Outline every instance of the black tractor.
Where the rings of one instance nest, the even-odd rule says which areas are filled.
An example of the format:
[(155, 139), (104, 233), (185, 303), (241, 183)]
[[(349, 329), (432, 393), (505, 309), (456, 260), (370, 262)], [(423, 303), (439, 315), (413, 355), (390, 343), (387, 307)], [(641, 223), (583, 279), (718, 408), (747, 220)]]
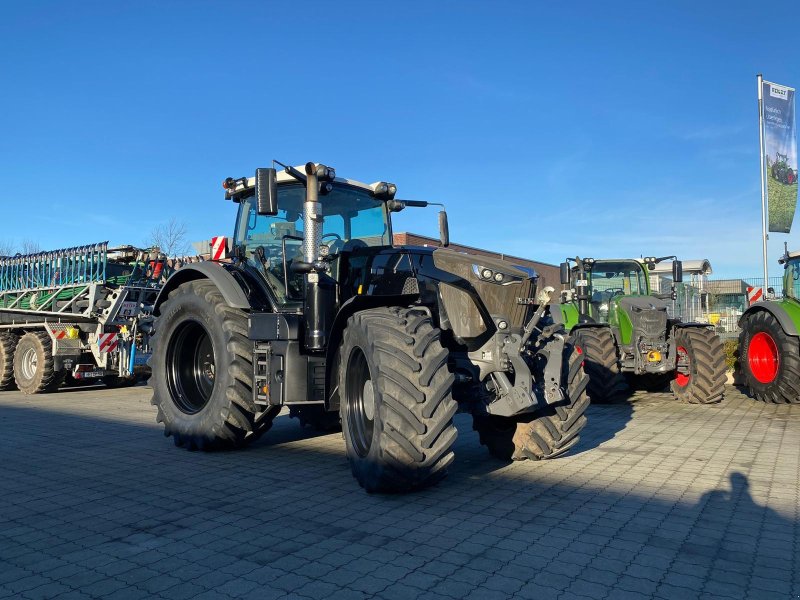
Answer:
[(226, 179), (226, 197), (239, 205), (229, 262), (202, 262), (184, 267), (168, 280), (155, 305), (151, 386), (159, 420), (178, 446), (204, 450), (241, 447), (267, 431), (283, 406), (303, 422), (329, 427), (340, 419), (354, 477), (368, 492), (405, 491), (430, 485), (443, 478), (453, 459), (452, 447), (457, 435), (452, 419), (459, 410), (471, 413), (482, 443), (499, 459), (545, 459), (563, 454), (577, 442), (588, 403), (582, 360), (562, 326), (553, 322), (547, 307), (552, 288), (537, 289), (537, 279), (505, 261), (448, 250), (447, 213), (440, 212), (441, 247), (397, 247), (392, 244), (391, 215), (408, 207), (427, 207), (428, 201), (395, 199), (396, 185), (380, 182), (369, 185), (336, 177), (333, 169), (312, 162), (296, 169), (277, 163), (285, 169), (259, 168), (254, 178)]

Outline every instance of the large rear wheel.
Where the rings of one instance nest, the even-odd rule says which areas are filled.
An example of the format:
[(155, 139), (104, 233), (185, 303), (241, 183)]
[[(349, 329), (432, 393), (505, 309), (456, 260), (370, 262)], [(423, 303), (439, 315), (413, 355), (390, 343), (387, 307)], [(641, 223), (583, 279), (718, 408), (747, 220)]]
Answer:
[(275, 406), (259, 412), (253, 400), (253, 351), (247, 337), (248, 329), (247, 316), (243, 311), (229, 307), (214, 284), (206, 280), (187, 282), (175, 289), (163, 304), (152, 341), (154, 349), (151, 359), (152, 373), (150, 383), (154, 391), (152, 402), (158, 409), (157, 421), (163, 423), (165, 436), (172, 436), (176, 445), (194, 449), (208, 450), (243, 446), (268, 430), (280, 408)]
[(724, 347), (718, 335), (710, 329), (690, 327), (674, 329), (674, 336), (677, 354), (677, 368), (671, 384), (671, 390), (677, 399), (693, 404), (708, 404), (720, 402), (723, 398), (726, 379), (726, 369)]
[(797, 337), (787, 335), (783, 329), (772, 314), (762, 310), (748, 316), (743, 324), (739, 339), (739, 355), (738, 366), (752, 395), (760, 401), (776, 403), (800, 403), (800, 344)]
[(18, 341), (18, 337), (12, 333), (4, 332), (0, 334), (0, 391), (13, 390), (16, 386), (14, 379), (14, 355)]
[(618, 401), (624, 398), (629, 390), (627, 382), (620, 369), (618, 351), (615, 337), (610, 327), (586, 327), (572, 332), (576, 347), (580, 349), (584, 356), (586, 374), (589, 378), (588, 395), (593, 403), (609, 403)]
[(585, 412), (589, 405), (587, 390), (590, 380), (583, 368), (583, 353), (569, 342), (565, 347), (562, 368), (563, 387), (566, 397), (563, 402), (548, 406), (536, 412), (513, 418), (479, 414), (473, 416), (473, 428), (478, 432), (480, 441), (494, 457), (504, 460), (539, 460), (557, 457), (565, 453), (579, 441), (579, 434), (586, 423)]
[(355, 478), (368, 492), (399, 492), (430, 486), (443, 478), (454, 457), (451, 448), (458, 434), (452, 420), (457, 408), (451, 392), (454, 379), (447, 366), (448, 351), (440, 343), (440, 331), (435, 328), (427, 311), (416, 308), (387, 307), (367, 310), (350, 317), (343, 334), (339, 372), (339, 388), (342, 424), (348, 458)]
[(52, 341), (45, 331), (27, 332), (20, 338), (14, 353), (14, 379), (19, 390), (28, 395), (55, 391), (60, 383), (59, 374), (55, 371), (52, 349)]

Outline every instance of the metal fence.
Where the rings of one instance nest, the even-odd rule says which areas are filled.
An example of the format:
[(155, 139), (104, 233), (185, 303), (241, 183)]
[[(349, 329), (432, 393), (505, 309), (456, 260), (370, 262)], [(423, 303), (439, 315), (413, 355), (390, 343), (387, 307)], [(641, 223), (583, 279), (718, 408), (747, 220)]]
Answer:
[[(703, 277), (692, 277), (681, 283), (676, 285), (676, 300), (668, 302), (668, 310), (671, 316), (680, 318), (685, 321), (711, 323), (722, 338), (737, 338), (739, 333), (738, 321), (749, 305), (748, 296), (748, 288), (760, 288), (765, 289), (762, 299), (782, 297), (783, 277), (770, 277), (765, 287), (763, 277), (751, 278), (716, 279)], [(671, 289), (672, 281), (665, 277), (658, 277), (650, 282), (655, 292), (665, 293)]]

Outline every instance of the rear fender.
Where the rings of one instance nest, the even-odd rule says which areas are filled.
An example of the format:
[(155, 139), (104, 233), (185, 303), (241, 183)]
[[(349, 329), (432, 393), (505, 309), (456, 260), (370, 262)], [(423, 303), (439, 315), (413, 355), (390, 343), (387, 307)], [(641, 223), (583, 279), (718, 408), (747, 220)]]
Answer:
[[(761, 311), (768, 312), (777, 320), (784, 332), (788, 335), (795, 336), (799, 335), (796, 322), (793, 317), (781, 302), (767, 301), (759, 302), (745, 311), (740, 319), (738, 324), (741, 329), (746, 318), (751, 315)], [(796, 313), (795, 318), (800, 318), (800, 306), (795, 309), (791, 311)]]
[(251, 304), (245, 291), (239, 281), (217, 262), (202, 262), (186, 265), (172, 275), (158, 294), (153, 311), (157, 317), (160, 313), (160, 307), (171, 292), (184, 283), (200, 279), (208, 279), (217, 287), (228, 305), (234, 308), (250, 310)]

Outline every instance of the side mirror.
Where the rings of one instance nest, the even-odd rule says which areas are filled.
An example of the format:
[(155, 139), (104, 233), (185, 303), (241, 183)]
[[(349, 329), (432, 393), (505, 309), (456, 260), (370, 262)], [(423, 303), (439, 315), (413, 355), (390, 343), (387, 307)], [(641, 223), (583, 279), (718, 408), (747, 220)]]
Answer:
[(682, 272), (682, 261), (675, 259), (672, 263), (672, 277), (674, 283), (680, 283), (683, 281)]
[(449, 228), (448, 219), (446, 211), (443, 210), (439, 212), (439, 230), (441, 246), (444, 247), (448, 247), (450, 243), (449, 234)]
[(560, 265), (560, 281), (562, 285), (566, 285), (570, 283), (570, 270), (568, 262), (561, 262)]
[(272, 168), (256, 168), (256, 188), (257, 210), (258, 214), (269, 216), (276, 215), (278, 211), (277, 200), (277, 192), (276, 169)]

